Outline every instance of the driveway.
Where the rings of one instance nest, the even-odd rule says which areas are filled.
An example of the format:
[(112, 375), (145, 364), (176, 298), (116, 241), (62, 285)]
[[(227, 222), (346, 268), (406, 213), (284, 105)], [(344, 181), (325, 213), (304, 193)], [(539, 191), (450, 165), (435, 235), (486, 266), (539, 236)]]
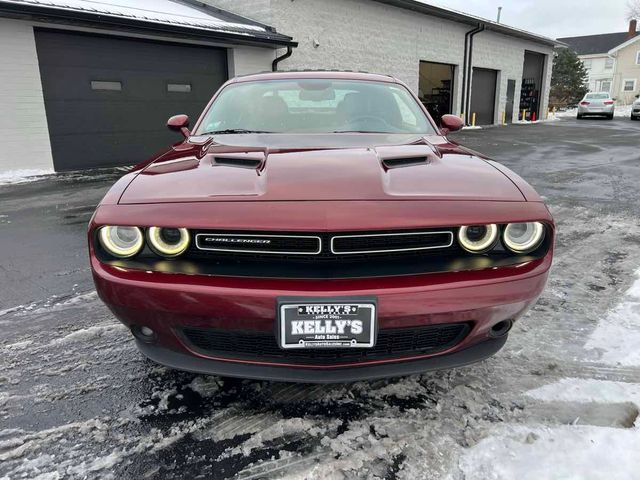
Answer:
[(0, 479), (115, 478), (287, 478), (291, 479), (362, 478), (450, 479), (633, 478), (640, 469), (640, 229), (640, 122), (565, 119), (543, 124), (462, 131), (454, 136), (457, 141), (497, 159), (529, 181), (545, 198), (558, 223), (557, 253), (550, 281), (537, 306), (515, 325), (506, 347), (494, 358), (466, 368), (390, 380), (331, 386), (314, 386), (224, 379), (171, 371), (142, 359), (128, 334), (96, 297), (87, 263), (85, 229), (95, 205), (120, 173), (62, 175), (22, 185), (0, 187)]

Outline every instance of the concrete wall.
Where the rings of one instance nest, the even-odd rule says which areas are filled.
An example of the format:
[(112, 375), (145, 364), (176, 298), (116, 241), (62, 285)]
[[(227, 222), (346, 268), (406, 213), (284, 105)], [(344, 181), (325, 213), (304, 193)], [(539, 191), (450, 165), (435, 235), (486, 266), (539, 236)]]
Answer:
[(0, 131), (2, 132), (3, 146), (0, 150), (0, 171), (10, 171), (24, 169), (54, 170), (47, 123), (33, 29), (29, 23), (14, 20), (0, 19), (0, 57), (2, 64), (0, 71)]
[(272, 19), (271, 0), (200, 0), (204, 3), (254, 20), (268, 25), (272, 25)]
[[(392, 75), (407, 83), (416, 93), (418, 88), (420, 60), (457, 65), (453, 95), (454, 113), (461, 114), (462, 70), (465, 31), (472, 30), (470, 26), (433, 17), (386, 5), (370, 0), (269, 0), (271, 11), (270, 24), (280, 32), (291, 36), (300, 43), (290, 58), (280, 63), (280, 69), (336, 69), (359, 70)], [(495, 122), (499, 122), (506, 103), (507, 79), (516, 79), (516, 97), (514, 103), (514, 120), (517, 119), (525, 49), (548, 55), (541, 113), (547, 110), (553, 48), (488, 31), (475, 36), (473, 63), (477, 67), (499, 70)], [(205, 0), (209, 3), (252, 18), (252, 2), (232, 2), (228, 0)]]

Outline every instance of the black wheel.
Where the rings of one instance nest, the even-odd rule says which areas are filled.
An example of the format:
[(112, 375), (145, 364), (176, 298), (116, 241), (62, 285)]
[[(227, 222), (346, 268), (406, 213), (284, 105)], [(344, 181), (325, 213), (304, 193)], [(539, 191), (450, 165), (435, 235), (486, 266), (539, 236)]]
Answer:
[(577, 115), (577, 119), (583, 119), (583, 115), (578, 113)]
[(630, 118), (632, 121), (638, 120), (638, 117), (637, 117), (633, 115), (631, 115)]
[(614, 116), (613, 114), (610, 114), (606, 117), (610, 120), (613, 120)]

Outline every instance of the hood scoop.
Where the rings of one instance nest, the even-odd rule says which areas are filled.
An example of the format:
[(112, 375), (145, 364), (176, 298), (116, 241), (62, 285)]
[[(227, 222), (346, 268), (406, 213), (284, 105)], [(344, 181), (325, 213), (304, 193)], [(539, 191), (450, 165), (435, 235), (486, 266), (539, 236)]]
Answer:
[(264, 166), (266, 158), (266, 153), (263, 151), (261, 152), (225, 153), (213, 154), (211, 158), (211, 162), (213, 166), (219, 166), (240, 168), (256, 170), (262, 170)]
[(382, 159), (382, 164), (386, 169), (390, 169), (406, 167), (426, 164), (430, 163), (429, 157), (405, 157), (403, 158), (394, 158)]
[(434, 150), (430, 145), (418, 144), (417, 145), (391, 146), (384, 146), (375, 148), (376, 153), (384, 169), (387, 170), (422, 165), (427, 165), (431, 163), (431, 159), (434, 155)]
[(262, 165), (263, 161), (259, 159), (245, 158), (221, 157), (215, 157), (211, 160), (213, 165), (225, 166), (243, 168), (254, 169), (258, 169)]

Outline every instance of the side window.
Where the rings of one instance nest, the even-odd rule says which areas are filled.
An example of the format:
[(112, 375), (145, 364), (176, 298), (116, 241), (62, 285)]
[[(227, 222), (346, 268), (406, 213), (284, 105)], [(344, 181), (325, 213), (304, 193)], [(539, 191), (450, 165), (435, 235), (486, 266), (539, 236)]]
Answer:
[(418, 120), (415, 115), (406, 103), (404, 98), (396, 91), (393, 91), (393, 97), (397, 104), (400, 111), (403, 123), (416, 127), (418, 124)]

